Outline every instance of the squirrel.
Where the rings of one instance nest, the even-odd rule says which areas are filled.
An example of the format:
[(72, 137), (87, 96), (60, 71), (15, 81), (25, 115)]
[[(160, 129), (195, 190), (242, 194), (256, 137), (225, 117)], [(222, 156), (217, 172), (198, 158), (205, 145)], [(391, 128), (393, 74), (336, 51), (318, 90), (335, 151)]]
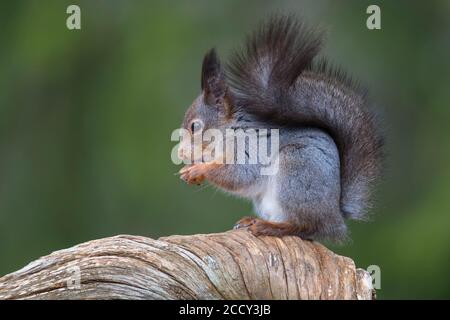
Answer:
[[(218, 188), (252, 201), (255, 212), (259, 218), (244, 217), (235, 224), (235, 228), (246, 228), (256, 236), (298, 236), (303, 239), (342, 242), (348, 239), (345, 219), (366, 220), (371, 203), (371, 191), (380, 174), (383, 160), (383, 141), (378, 118), (369, 105), (366, 90), (340, 70), (332, 66), (323, 58), (316, 58), (322, 45), (322, 33), (308, 27), (300, 20), (292, 16), (271, 16), (249, 37), (244, 47), (235, 51), (227, 65), (223, 67), (214, 48), (204, 56), (201, 77), (201, 93), (186, 112), (182, 125), (193, 136), (212, 128), (223, 130), (230, 128), (279, 128), (278, 172), (272, 176), (262, 176), (259, 172), (257, 164), (222, 164), (214, 162), (203, 162), (187, 165), (180, 170), (180, 177), (188, 183), (198, 184), (205, 180)], [(182, 159), (192, 158), (181, 143), (177, 155)]]

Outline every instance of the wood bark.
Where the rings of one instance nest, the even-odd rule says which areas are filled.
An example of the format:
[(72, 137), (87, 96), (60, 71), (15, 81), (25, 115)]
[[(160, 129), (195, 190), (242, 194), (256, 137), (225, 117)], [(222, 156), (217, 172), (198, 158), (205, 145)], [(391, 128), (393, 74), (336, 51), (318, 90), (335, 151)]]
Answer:
[(271, 237), (255, 237), (244, 229), (215, 234), (164, 237), (157, 240), (138, 236), (123, 235), (91, 241), (52, 253), (32, 262), (20, 270), (0, 278), (0, 299), (372, 299), (374, 295), (370, 276), (365, 270), (357, 269), (351, 259), (337, 255), (317, 242), (304, 241), (296, 237), (275, 238)]

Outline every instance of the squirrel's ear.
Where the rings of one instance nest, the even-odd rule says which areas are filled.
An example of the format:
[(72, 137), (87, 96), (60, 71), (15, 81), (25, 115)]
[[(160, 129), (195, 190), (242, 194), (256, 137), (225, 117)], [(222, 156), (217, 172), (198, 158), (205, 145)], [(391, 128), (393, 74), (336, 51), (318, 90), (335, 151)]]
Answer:
[(215, 49), (211, 49), (205, 56), (203, 62), (201, 80), (201, 87), (204, 94), (205, 103), (209, 105), (215, 106), (220, 108), (223, 107), (227, 107), (226, 97), (227, 93), (227, 87), (224, 74), (218, 57), (216, 53)]

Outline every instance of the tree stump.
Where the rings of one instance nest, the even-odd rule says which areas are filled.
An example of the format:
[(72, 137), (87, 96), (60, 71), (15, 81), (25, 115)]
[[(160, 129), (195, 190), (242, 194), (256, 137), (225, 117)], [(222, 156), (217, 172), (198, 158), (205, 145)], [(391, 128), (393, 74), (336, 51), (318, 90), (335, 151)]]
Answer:
[(0, 278), (0, 299), (372, 299), (374, 295), (371, 278), (365, 270), (357, 269), (351, 259), (337, 255), (317, 242), (304, 241), (296, 237), (255, 237), (246, 230), (234, 230), (225, 233), (167, 237), (156, 240), (138, 236), (121, 235), (87, 242), (67, 249), (57, 251), (32, 262), (20, 270)]

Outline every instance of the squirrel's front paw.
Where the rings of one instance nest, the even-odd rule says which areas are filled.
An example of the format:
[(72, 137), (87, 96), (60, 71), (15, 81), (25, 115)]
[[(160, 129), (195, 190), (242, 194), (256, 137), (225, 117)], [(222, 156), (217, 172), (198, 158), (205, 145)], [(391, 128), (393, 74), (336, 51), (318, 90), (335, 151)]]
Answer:
[(207, 173), (211, 170), (216, 168), (220, 166), (220, 164), (213, 162), (209, 162), (205, 163), (201, 163), (190, 165), (185, 166), (179, 171), (181, 179), (190, 184), (196, 184), (198, 185), (205, 180)]
[(199, 185), (200, 184), (204, 181), (205, 177), (205, 169), (203, 165), (205, 164), (201, 163), (200, 164), (196, 164), (183, 167), (179, 172), (180, 174), (180, 178), (189, 184), (195, 184)]

